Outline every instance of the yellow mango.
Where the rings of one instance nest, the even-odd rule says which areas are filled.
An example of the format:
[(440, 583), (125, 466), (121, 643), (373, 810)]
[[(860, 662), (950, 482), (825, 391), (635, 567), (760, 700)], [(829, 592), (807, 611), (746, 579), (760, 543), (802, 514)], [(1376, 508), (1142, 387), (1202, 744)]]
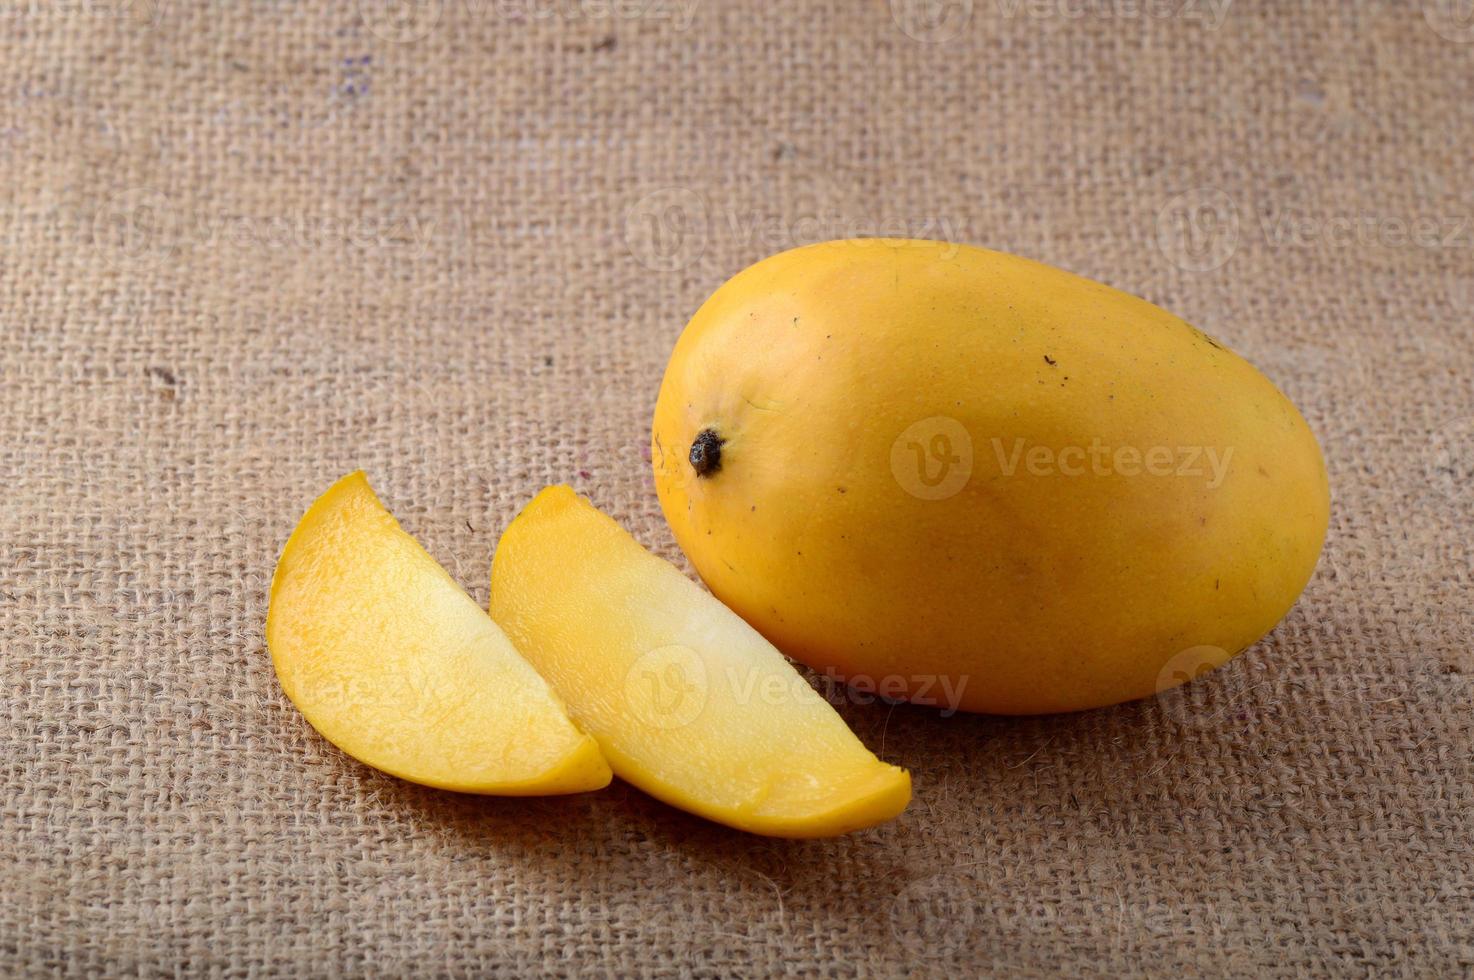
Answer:
[(649, 553), (614, 521), (561, 485), (543, 490), (506, 529), (495, 552), (491, 588), (491, 615), (564, 699), (574, 720), (595, 738), (619, 777), (675, 806), (741, 830), (783, 837), (829, 837), (894, 818), (910, 801), (910, 778), (904, 770), (881, 762), (859, 742), (835, 711), (764, 638), (670, 564)]
[(721, 286), (696, 312), (673, 351), (658, 398), (652, 430), (653, 467), (660, 503), (676, 538), (712, 592), (787, 654), (866, 688), (948, 708), (1012, 714), (1087, 709), (1151, 695), (1218, 665), (1260, 638), (1286, 614), (1313, 572), (1327, 528), (1330, 495), (1319, 446), (1295, 406), (1254, 367), (1178, 317), (1131, 295), (1042, 264), (984, 249), (938, 242), (875, 239), (832, 242), (787, 251), (753, 265)]
[(349, 755), (373, 767), (419, 784), (471, 793), (521, 795), (573, 793), (607, 786), (613, 775), (593, 740), (574, 726), (556, 695), (486, 614), (382, 505), (361, 471), (339, 480), (313, 504), (286, 543), (273, 579), (266, 629), (267, 642), (284, 691), (318, 732)]

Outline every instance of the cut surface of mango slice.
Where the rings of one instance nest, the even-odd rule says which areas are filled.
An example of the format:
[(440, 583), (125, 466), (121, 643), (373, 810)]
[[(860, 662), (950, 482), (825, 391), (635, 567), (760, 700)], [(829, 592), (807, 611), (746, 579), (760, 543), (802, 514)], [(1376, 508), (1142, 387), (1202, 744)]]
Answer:
[(360, 471), (340, 479), (312, 505), (284, 547), (272, 584), (266, 631), (267, 642), (284, 691), (317, 731), (350, 756), (393, 775), (433, 787), (473, 793), (508, 795), (562, 794), (602, 788), (613, 777), (594, 740), (575, 727), (555, 693), (479, 606), (386, 510)]
[(741, 830), (783, 837), (829, 837), (894, 818), (910, 801), (910, 776), (905, 770), (883, 763), (860, 742), (828, 702), (754, 629), (670, 564), (649, 553), (621, 527), (565, 486), (544, 489), (507, 528), (494, 557), (491, 615), (563, 698), (577, 724), (596, 738), (617, 775), (670, 804)]

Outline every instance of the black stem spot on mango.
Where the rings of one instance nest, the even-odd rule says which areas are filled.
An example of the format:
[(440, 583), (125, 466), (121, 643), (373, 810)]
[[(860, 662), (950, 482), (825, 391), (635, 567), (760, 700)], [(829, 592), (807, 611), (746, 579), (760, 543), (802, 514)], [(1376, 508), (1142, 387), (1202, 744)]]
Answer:
[(698, 477), (709, 477), (718, 472), (721, 466), (721, 448), (724, 441), (712, 428), (705, 428), (697, 435), (691, 446), (688, 458)]

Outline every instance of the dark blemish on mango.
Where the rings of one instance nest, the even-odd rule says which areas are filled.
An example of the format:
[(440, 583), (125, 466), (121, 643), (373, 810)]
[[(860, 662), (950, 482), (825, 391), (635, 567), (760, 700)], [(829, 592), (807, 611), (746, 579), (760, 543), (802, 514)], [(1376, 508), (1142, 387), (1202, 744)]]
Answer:
[(697, 435), (690, 448), (688, 458), (698, 477), (709, 477), (718, 472), (722, 466), (721, 451), (724, 440), (711, 428), (705, 428)]
[(1057, 363), (1053, 358), (1046, 354), (1042, 356), (1046, 363), (1051, 366), (1055, 366)]
[(847, 488), (843, 486), (836, 487), (838, 493), (843, 494), (847, 493)]

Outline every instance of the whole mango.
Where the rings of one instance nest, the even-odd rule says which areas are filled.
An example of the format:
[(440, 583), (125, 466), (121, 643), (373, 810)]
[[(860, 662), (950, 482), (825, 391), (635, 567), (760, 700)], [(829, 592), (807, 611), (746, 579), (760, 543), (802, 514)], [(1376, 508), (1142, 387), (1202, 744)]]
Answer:
[(651, 437), (658, 499), (677, 540), (711, 590), (788, 655), (863, 690), (951, 709), (1016, 714), (1086, 709), (1151, 695), (1218, 665), (1264, 636), (1292, 606), (1314, 570), (1329, 520), (1328, 481), (1317, 441), (1293, 404), (1249, 363), (1176, 316), (1129, 294), (1033, 261), (975, 247), (928, 241), (861, 239), (799, 247), (756, 263), (721, 286), (696, 313), (675, 346), (658, 398)]

